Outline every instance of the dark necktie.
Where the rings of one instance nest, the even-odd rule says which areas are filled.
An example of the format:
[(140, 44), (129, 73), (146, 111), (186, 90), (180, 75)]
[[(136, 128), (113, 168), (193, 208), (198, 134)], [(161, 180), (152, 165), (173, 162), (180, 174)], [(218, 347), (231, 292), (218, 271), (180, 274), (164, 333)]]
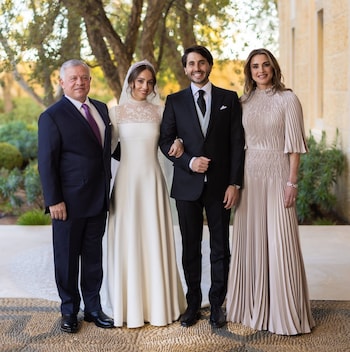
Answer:
[(206, 104), (204, 98), (204, 93), (206, 93), (202, 90), (198, 90), (199, 96), (197, 100), (197, 103), (203, 115), (203, 117), (204, 117), (206, 110)]
[(86, 104), (82, 104), (82, 108), (84, 109), (86, 117), (87, 120), (97, 139), (102, 146), (102, 144), (101, 137), (99, 129), (97, 124), (90, 112), (89, 106)]

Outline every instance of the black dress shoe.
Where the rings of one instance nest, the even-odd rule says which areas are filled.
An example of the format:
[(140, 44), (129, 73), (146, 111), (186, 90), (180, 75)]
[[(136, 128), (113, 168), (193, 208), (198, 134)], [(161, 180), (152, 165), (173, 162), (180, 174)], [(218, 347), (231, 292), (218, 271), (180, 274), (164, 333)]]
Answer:
[(223, 327), (226, 323), (226, 318), (224, 313), (221, 307), (219, 306), (213, 306), (211, 308), (210, 323), (213, 328), (219, 328)]
[(181, 326), (185, 327), (189, 327), (195, 324), (200, 318), (200, 313), (199, 309), (195, 308), (188, 307), (185, 312), (185, 313), (181, 315), (180, 320)]
[(61, 323), (61, 330), (68, 333), (76, 333), (78, 330), (78, 324), (77, 315), (73, 314), (62, 314)]
[(103, 328), (114, 328), (114, 320), (108, 316), (101, 310), (100, 311), (92, 312), (88, 312), (90, 313), (85, 312), (84, 316), (84, 320), (88, 322), (94, 322), (96, 326)]

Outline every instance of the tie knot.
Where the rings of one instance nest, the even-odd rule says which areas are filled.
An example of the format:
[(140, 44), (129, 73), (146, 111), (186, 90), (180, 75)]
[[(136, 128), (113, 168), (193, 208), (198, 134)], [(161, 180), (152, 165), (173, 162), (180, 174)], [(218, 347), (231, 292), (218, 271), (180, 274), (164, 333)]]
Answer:
[(202, 98), (203, 98), (203, 97), (205, 93), (205, 91), (203, 90), (199, 90), (198, 93), (199, 93), (199, 97)]
[(85, 112), (89, 111), (89, 106), (87, 104), (83, 103), (82, 105), (82, 109), (83, 108)]

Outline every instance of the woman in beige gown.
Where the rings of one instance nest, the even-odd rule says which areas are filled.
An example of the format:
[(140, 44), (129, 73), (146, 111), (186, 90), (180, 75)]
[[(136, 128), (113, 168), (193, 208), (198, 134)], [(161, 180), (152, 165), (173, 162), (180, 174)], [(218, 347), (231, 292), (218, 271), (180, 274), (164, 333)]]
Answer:
[[(113, 140), (120, 142), (121, 157), (113, 188), (107, 231), (107, 263), (104, 276), (107, 299), (107, 305), (112, 311), (115, 326), (119, 327), (125, 325), (130, 328), (142, 327), (146, 323), (157, 326), (164, 326), (178, 319), (183, 310), (185, 301), (176, 261), (172, 218), (167, 187), (158, 158), (158, 147), (159, 131), (162, 114), (162, 106), (157, 92), (155, 72), (152, 65), (146, 60), (134, 64), (129, 70), (118, 106), (111, 108), (110, 115), (114, 133)], [(173, 145), (175, 156), (179, 156), (175, 150), (181, 143), (177, 141)]]
[(281, 80), (281, 73), (278, 63), (272, 54), (267, 49), (258, 49), (251, 52), (245, 65), (245, 93), (242, 98), (243, 124), (245, 130), (246, 150), (244, 181), (240, 202), (235, 213), (234, 220), (227, 299), (227, 320), (243, 324), (257, 330), (267, 330), (277, 334), (290, 335), (309, 333), (314, 325), (310, 307), (307, 283), (300, 244), (295, 202), (297, 195), (297, 175), (301, 153), (307, 153), (304, 130), (302, 110), (299, 100), (291, 90), (285, 88)]

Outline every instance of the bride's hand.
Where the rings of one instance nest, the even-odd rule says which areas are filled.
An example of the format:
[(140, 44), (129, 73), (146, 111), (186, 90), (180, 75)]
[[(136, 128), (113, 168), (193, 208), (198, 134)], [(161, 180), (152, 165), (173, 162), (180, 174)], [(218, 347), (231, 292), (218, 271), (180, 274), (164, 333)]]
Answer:
[(169, 156), (173, 156), (177, 158), (181, 157), (184, 151), (184, 147), (182, 141), (179, 139), (175, 139), (175, 140), (171, 146), (168, 153)]

